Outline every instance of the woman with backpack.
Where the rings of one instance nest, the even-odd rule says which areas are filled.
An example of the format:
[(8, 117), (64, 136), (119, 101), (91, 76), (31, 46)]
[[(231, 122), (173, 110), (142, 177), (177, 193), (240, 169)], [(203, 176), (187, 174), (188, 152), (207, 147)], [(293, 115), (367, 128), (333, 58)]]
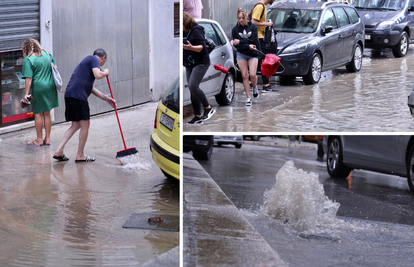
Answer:
[[(188, 12), (183, 12), (183, 28), (184, 32), (183, 49), (183, 63), (186, 68), (186, 77), (191, 96), (191, 101), (195, 117), (187, 123), (190, 124), (202, 124), (204, 120), (207, 120), (216, 112), (209, 103), (205, 94), (200, 88), (199, 86), (210, 65), (210, 59), (205, 40), (204, 28), (198, 25), (192, 16)], [(204, 107), (204, 112), (201, 116), (201, 106)]]
[(259, 95), (258, 92), (257, 83), (257, 79), (256, 72), (258, 63), (258, 59), (261, 55), (255, 50), (260, 50), (260, 44), (258, 38), (258, 31), (256, 25), (247, 20), (246, 10), (243, 8), (239, 8), (237, 12), (237, 18), (238, 22), (232, 29), (233, 44), (237, 51), (237, 62), (242, 75), (243, 84), (247, 98), (246, 102), (246, 106), (252, 106), (252, 101), (250, 92), (249, 77), (250, 72), (250, 80), (253, 86), (253, 95), (256, 99)]

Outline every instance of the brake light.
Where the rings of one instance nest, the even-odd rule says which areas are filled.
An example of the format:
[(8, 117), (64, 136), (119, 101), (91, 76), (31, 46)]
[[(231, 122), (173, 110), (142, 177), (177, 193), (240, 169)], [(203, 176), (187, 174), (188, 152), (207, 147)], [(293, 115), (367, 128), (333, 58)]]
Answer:
[(157, 121), (158, 109), (157, 107), (156, 111), (154, 123), (154, 129), (157, 129)]

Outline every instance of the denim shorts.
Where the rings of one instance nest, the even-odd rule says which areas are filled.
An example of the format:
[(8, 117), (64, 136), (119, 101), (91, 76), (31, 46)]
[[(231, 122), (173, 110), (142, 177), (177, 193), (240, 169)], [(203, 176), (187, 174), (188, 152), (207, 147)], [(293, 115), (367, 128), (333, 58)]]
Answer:
[(247, 55), (243, 54), (239, 52), (237, 52), (237, 60), (244, 60), (248, 61), (252, 59), (256, 58), (258, 57), (254, 57)]

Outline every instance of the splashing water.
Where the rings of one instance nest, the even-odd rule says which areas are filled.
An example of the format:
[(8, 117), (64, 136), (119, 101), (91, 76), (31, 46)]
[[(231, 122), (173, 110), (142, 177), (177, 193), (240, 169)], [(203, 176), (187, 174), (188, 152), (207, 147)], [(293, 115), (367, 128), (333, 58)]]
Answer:
[(294, 230), (301, 231), (313, 231), (323, 225), (336, 225), (343, 222), (335, 217), (339, 208), (340, 204), (328, 199), (325, 194), (323, 186), (319, 181), (318, 174), (312, 172), (307, 173), (301, 169), (297, 169), (292, 161), (287, 161), (276, 175), (276, 182), (273, 188), (265, 192), (264, 212), (276, 219), (280, 220)]
[(146, 170), (150, 168), (151, 167), (151, 163), (148, 161), (140, 158), (137, 152), (136, 154), (127, 155), (129, 156), (119, 157), (118, 159), (125, 168), (132, 169), (137, 169), (139, 170), (144, 169)]

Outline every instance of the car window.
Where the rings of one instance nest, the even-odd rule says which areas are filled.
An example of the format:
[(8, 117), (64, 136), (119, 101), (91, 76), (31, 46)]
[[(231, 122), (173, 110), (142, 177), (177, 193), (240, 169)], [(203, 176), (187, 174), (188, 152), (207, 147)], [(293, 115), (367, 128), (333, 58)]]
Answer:
[(218, 45), (218, 39), (216, 33), (213, 28), (212, 24), (208, 23), (199, 23), (200, 26), (204, 27), (205, 32), (205, 36), (208, 37), (213, 40), (216, 45)]
[(322, 28), (324, 29), (328, 26), (332, 26), (334, 30), (338, 28), (336, 19), (334, 14), (332, 10), (333, 9), (327, 9), (324, 13), (322, 19)]
[(276, 31), (292, 32), (303, 33), (307, 33), (314, 32), (318, 24), (320, 10), (308, 10), (304, 9), (300, 10), (273, 9), (268, 12), (268, 18), (273, 22), (273, 26)]
[[(359, 17), (358, 14), (355, 9), (349, 7), (345, 7), (345, 9), (350, 18), (351, 22), (354, 24), (358, 22), (359, 21)], [(414, 0), (410, 0), (412, 1)]]
[(339, 27), (343, 27), (348, 25), (350, 24), (349, 19), (346, 13), (342, 7), (335, 7), (333, 9), (335, 13), (339, 23)]
[(395, 10), (401, 10), (404, 6), (407, 0), (356, 0), (353, 5), (356, 7), (365, 8), (377, 8)]
[(213, 24), (214, 29), (215, 29), (218, 36), (218, 38), (220, 42), (220, 43), (215, 44), (217, 45), (225, 45), (226, 43), (226, 39), (222, 32), (217, 25)]
[(171, 110), (179, 114), (180, 108), (180, 84), (179, 79), (176, 79), (171, 85), (163, 96), (161, 100), (164, 106), (165, 106)]
[(414, 0), (409, 0), (408, 8), (412, 7), (414, 4)]

